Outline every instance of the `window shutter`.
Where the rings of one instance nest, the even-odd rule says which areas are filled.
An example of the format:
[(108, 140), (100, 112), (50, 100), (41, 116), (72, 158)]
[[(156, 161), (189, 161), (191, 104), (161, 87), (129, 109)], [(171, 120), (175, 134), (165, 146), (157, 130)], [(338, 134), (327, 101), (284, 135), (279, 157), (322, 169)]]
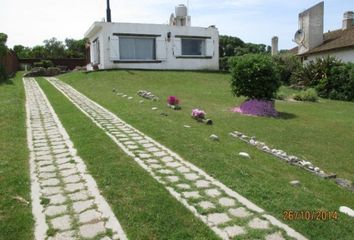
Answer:
[(166, 60), (167, 58), (167, 57), (166, 40), (163, 38), (157, 38), (156, 41), (156, 59), (159, 60)]
[(211, 39), (206, 39), (206, 56), (214, 56), (214, 41)]
[(180, 38), (174, 38), (174, 47), (173, 52), (174, 50), (174, 56), (181, 56), (182, 54), (182, 42)]
[(119, 37), (117, 36), (111, 36), (110, 39), (110, 60), (113, 61), (119, 60)]

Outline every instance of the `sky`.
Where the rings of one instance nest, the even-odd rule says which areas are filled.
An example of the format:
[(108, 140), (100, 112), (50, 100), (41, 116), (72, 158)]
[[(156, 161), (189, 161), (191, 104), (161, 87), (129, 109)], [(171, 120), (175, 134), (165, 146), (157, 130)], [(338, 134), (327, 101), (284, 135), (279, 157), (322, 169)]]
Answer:
[[(170, 15), (178, 4), (188, 4), (193, 26), (207, 27), (214, 24), (219, 30), (220, 34), (236, 36), (247, 42), (269, 44), (273, 36), (279, 36), (279, 49), (290, 49), (296, 44), (292, 41), (294, 34), (298, 28), (298, 14), (321, 1), (318, 0), (190, 0), (111, 0), (112, 22), (164, 23), (168, 23)], [(7, 44), (10, 48), (18, 44), (31, 47), (43, 44), (43, 40), (55, 37), (62, 41), (68, 38), (81, 39), (94, 21), (101, 21), (105, 16), (106, 0), (0, 0), (0, 31), (9, 35)], [(344, 11), (354, 10), (354, 0), (325, 0), (324, 32), (341, 28)]]

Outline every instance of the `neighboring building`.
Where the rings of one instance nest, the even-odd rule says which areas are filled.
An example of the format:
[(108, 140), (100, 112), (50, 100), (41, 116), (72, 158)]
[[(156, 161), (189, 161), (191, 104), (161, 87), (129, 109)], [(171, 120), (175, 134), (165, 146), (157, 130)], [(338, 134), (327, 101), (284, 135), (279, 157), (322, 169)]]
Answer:
[(354, 62), (354, 12), (350, 11), (344, 13), (343, 25), (342, 29), (331, 31), (324, 33), (323, 27), (324, 15), (324, 3), (320, 1), (320, 3), (299, 14), (299, 29), (295, 35), (295, 41), (299, 46), (289, 51), (299, 55), (305, 63), (311, 61), (313, 61), (317, 58), (321, 58), (329, 56), (332, 56), (345, 62)]
[[(89, 39), (90, 45), (90, 64), (88, 64), (88, 69), (112, 69), (116, 68), (137, 69), (170, 69), (193, 70), (219, 70), (219, 37), (218, 30), (213, 26), (206, 28), (190, 26), (191, 19), (187, 12), (187, 7), (183, 5), (179, 5), (176, 9), (176, 17), (172, 14), (170, 20), (170, 24), (147, 24), (127, 23), (95, 22), (84, 36)], [(107, 14), (107, 19), (111, 18)]]

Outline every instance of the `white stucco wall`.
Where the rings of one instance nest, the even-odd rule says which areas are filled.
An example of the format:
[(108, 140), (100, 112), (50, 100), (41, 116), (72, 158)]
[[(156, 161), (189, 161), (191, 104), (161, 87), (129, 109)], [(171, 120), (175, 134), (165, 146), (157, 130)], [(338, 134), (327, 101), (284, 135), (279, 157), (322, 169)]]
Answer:
[[(117, 23), (96, 22), (87, 32), (84, 36), (89, 39), (92, 47), (92, 42), (99, 37), (100, 43), (100, 60), (99, 69), (125, 68), (130, 69), (147, 69), (198, 70), (219, 70), (219, 34), (217, 29), (212, 27), (206, 28), (198, 27), (174, 26), (159, 24)], [(156, 38), (156, 44), (160, 45), (155, 47), (160, 49), (158, 51), (166, 51), (161, 55), (157, 56), (157, 62), (151, 63), (116, 63), (110, 59), (110, 41), (114, 34), (133, 34), (162, 35), (157, 37)], [(183, 36), (204, 37), (210, 39), (208, 43), (212, 43), (209, 57), (201, 58), (180, 58), (175, 54), (176, 45), (180, 43), (175, 36)], [(171, 37), (169, 42), (167, 36), (168, 32), (171, 32)], [(91, 61), (93, 54), (93, 50), (91, 46)]]
[(343, 50), (330, 51), (323, 53), (312, 54), (307, 57), (307, 60), (304, 61), (304, 63), (307, 63), (311, 61), (315, 61), (317, 57), (318, 58), (323, 58), (328, 56), (332, 56), (344, 62), (350, 62), (354, 63), (354, 49), (341, 49)]

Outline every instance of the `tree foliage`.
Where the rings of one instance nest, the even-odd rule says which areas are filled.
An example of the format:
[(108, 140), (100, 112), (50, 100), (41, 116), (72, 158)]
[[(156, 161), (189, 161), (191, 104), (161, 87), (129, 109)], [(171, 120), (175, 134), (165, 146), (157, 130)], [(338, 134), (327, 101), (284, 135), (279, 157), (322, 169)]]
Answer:
[[(6, 54), (8, 50), (6, 45), (7, 39), (7, 35), (3, 33), (0, 33), (0, 59), (2, 59)], [(0, 63), (0, 82), (6, 80), (7, 78), (7, 74), (4, 65)]]
[(82, 39), (78, 40), (66, 38), (64, 42), (60, 41), (55, 38), (50, 38), (52, 39), (45, 40), (42, 45), (38, 45), (31, 48), (21, 45), (15, 45), (13, 48), (19, 58), (34, 58), (47, 59), (70, 58), (85, 58), (85, 47), (86, 39)]
[(231, 62), (231, 68), (232, 78), (231, 82), (232, 92), (237, 96), (245, 96), (250, 99), (265, 100), (270, 100), (274, 98), (277, 91), (280, 86), (280, 79), (278, 70), (275, 63), (271, 56), (263, 54), (248, 54), (246, 55), (232, 58)]

